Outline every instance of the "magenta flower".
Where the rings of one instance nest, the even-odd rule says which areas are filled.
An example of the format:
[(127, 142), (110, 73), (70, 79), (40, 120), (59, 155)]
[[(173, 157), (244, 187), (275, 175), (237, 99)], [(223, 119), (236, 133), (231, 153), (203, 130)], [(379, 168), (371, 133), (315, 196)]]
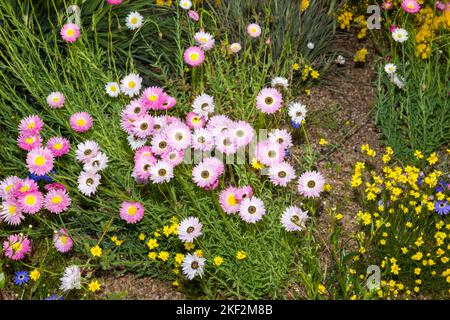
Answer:
[(133, 224), (134, 224), (141, 221), (144, 215), (144, 209), (141, 203), (137, 202), (123, 202), (120, 209), (120, 218), (128, 223)]
[(6, 256), (13, 260), (19, 260), (23, 259), (25, 255), (31, 251), (31, 241), (26, 237), (18, 234), (14, 234), (9, 236), (7, 240), (3, 244), (3, 251)]
[(202, 64), (205, 58), (205, 57), (204, 53), (202, 49), (196, 46), (193, 46), (185, 50), (184, 55), (184, 60), (188, 65), (193, 67), (197, 67)]
[(60, 34), (63, 40), (66, 40), (64, 41), (72, 43), (74, 42), (79, 38), (80, 34), (80, 29), (78, 26), (78, 25), (72, 23), (68, 23), (64, 25), (60, 32)]

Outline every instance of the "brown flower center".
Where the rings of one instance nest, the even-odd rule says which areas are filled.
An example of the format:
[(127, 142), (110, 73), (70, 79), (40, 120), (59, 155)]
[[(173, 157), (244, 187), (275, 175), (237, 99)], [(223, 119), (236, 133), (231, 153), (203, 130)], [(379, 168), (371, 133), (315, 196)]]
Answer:
[(274, 101), (275, 100), (271, 97), (266, 97), (265, 99), (265, 103), (268, 105), (272, 104)]
[(158, 175), (161, 176), (165, 176), (167, 173), (166, 169), (162, 169), (164, 168), (158, 170)]
[(285, 178), (287, 175), (285, 171), (281, 171), (279, 172), (278, 173), (278, 177), (281, 178)]
[(248, 208), (248, 212), (251, 214), (257, 213), (255, 212), (257, 211), (255, 206), (251, 206)]
[(308, 180), (307, 186), (310, 188), (314, 188), (316, 186), (316, 182), (312, 180), (310, 180), (309, 182)]
[(201, 172), (201, 176), (203, 179), (207, 179), (208, 178), (210, 174), (209, 171), (205, 170)]

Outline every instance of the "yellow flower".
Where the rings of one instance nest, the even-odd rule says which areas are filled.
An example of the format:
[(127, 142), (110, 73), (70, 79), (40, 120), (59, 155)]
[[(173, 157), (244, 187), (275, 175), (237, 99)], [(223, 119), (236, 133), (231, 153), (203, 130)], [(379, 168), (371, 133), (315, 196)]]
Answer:
[(318, 71), (315, 70), (311, 72), (311, 77), (314, 79), (318, 79), (320, 75)]
[(247, 256), (246, 252), (244, 251), (238, 251), (236, 255), (236, 257), (238, 260), (242, 260), (246, 258)]
[(409, 250), (405, 247), (402, 247), (401, 250), (403, 254), (406, 254), (408, 251)]
[(433, 165), (438, 162), (438, 158), (436, 154), (436, 152), (433, 152), (427, 159), (428, 163), (431, 165)]
[(416, 150), (414, 154), (415, 157), (419, 160), (423, 158), (424, 157), (421, 151), (417, 150)]
[(142, 233), (141, 233), (138, 238), (139, 240), (144, 241), (145, 239), (145, 235)]
[(398, 275), (401, 270), (400, 266), (399, 268), (397, 264), (393, 264), (391, 267), (391, 272), (396, 275)]
[(169, 257), (169, 253), (165, 251), (161, 251), (158, 255), (158, 258), (163, 261), (167, 261)]
[(214, 259), (214, 264), (217, 266), (221, 266), (219, 265), (223, 264), (224, 261), (222, 257), (220, 256), (216, 256)]
[(311, 93), (311, 89), (305, 89), (306, 96), (307, 94), (309, 96)]
[(191, 242), (186, 242), (184, 245), (185, 249), (189, 251), (194, 249), (195, 248), (195, 244)]
[(173, 231), (171, 227), (167, 226), (164, 226), (163, 228), (163, 232), (166, 237), (168, 237), (172, 234), (172, 230)]
[(179, 287), (179, 282), (176, 280), (172, 282), (172, 285), (176, 287)]
[(37, 269), (35, 269), (30, 272), (30, 278), (34, 281), (36, 281), (40, 278), (41, 274), (39, 270)]
[(254, 157), (251, 161), (251, 164), (253, 168), (257, 170), (262, 170), (260, 169), (264, 168), (264, 165), (255, 158)]
[(301, 7), (301, 12), (306, 11), (304, 10), (308, 9), (309, 5), (310, 5), (310, 1), (308, 0), (301, 0), (300, 9)]
[(89, 291), (94, 292), (94, 293), (102, 288), (101, 287), (101, 286), (99, 282), (97, 281), (91, 281), (89, 284)]
[(181, 265), (184, 260), (184, 255), (181, 253), (177, 253), (175, 257), (175, 261), (177, 265), (178, 264)]
[(157, 257), (157, 253), (155, 252), (149, 252), (148, 257), (153, 260), (155, 260)]
[(300, 69), (300, 65), (298, 63), (294, 63), (292, 67), (294, 71), (298, 71)]
[(326, 139), (322, 138), (320, 138), (319, 141), (319, 145), (327, 145), (328, 143), (328, 141)]
[(335, 216), (336, 220), (341, 220), (343, 217), (344, 216), (340, 213), (339, 213)]
[(197, 256), (202, 257), (203, 255), (202, 250), (199, 249), (194, 252)]
[(418, 268), (418, 267), (414, 269), (414, 273), (417, 275), (420, 275), (421, 271), (421, 268)]
[(148, 248), (151, 250), (156, 248), (160, 245), (158, 244), (156, 239), (149, 239), (147, 243)]
[(447, 263), (449, 260), (449, 258), (445, 256), (446, 257), (442, 257), (441, 259), (442, 263)]
[(90, 249), (90, 253), (91, 253), (93, 257), (101, 257), (102, 253), (102, 249), (97, 245), (98, 246), (95, 246)]
[(318, 293), (322, 295), (326, 292), (326, 288), (323, 284), (319, 284), (318, 287)]

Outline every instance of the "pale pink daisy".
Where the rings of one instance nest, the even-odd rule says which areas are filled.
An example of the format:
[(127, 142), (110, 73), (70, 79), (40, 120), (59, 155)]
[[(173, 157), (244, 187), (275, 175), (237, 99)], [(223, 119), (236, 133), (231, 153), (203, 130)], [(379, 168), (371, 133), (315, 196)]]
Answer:
[(21, 223), (25, 218), (25, 216), (23, 215), (19, 205), (15, 202), (11, 200), (12, 201), (6, 201), (2, 202), (0, 212), (0, 221), (2, 220), (6, 222), (7, 224), (15, 226), (20, 225)]
[(173, 165), (168, 162), (163, 160), (159, 160), (157, 163), (150, 168), (150, 179), (152, 182), (157, 184), (166, 182), (170, 181), (173, 177)]
[(217, 173), (217, 176), (221, 176), (224, 172), (224, 165), (222, 161), (216, 157), (208, 157), (204, 159), (203, 162), (205, 165), (209, 165), (213, 166)]
[(202, 277), (204, 273), (203, 269), (205, 264), (206, 259), (202, 257), (201, 257), (196, 253), (193, 254), (187, 253), (184, 258), (183, 262), (182, 263), (182, 271), (184, 275), (185, 275), (187, 279), (192, 280), (197, 276)]
[(277, 89), (273, 88), (265, 88), (261, 90), (256, 99), (256, 104), (258, 109), (267, 114), (273, 114), (281, 108), (283, 100), (281, 93)]
[(16, 183), (12, 192), (13, 196), (17, 197), (24, 193), (32, 191), (39, 191), (39, 187), (36, 181), (33, 180), (29, 178), (24, 178), (26, 179), (22, 179), (17, 183)]
[(322, 175), (316, 171), (309, 171), (304, 173), (299, 177), (298, 184), (298, 192), (306, 197), (319, 197), (321, 192), (322, 192), (324, 187), (325, 181)]
[(209, 114), (214, 112), (215, 105), (214, 102), (214, 98), (208, 94), (202, 93), (202, 94), (196, 97), (192, 105), (193, 109), (193, 112), (206, 118), (207, 118)]
[(202, 50), (207, 51), (211, 50), (214, 46), (215, 45), (215, 41), (212, 35), (209, 33), (202, 31), (201, 31), (194, 34), (194, 38), (195, 42), (199, 45)]
[(186, 124), (192, 129), (202, 128), (204, 127), (206, 122), (205, 117), (204, 117), (193, 112), (189, 112), (186, 117)]
[(42, 146), (42, 138), (39, 133), (38, 133), (21, 132), (17, 140), (18, 147), (22, 149), (22, 150), (31, 151), (31, 150)]
[(161, 155), (165, 153), (169, 148), (168, 140), (166, 136), (163, 132), (161, 132), (156, 134), (152, 137), (151, 144), (152, 152), (157, 155)]
[(236, 194), (237, 199), (239, 202), (246, 198), (250, 198), (253, 197), (253, 190), (251, 186), (249, 185), (242, 187), (237, 189)]
[(197, 67), (202, 64), (205, 58), (204, 52), (201, 48), (194, 46), (191, 47), (185, 50), (183, 57), (184, 57), (184, 61), (190, 66), (195, 67)]
[(150, 177), (150, 171), (152, 167), (157, 163), (156, 159), (148, 157), (142, 157), (135, 163), (134, 172), (136, 176), (139, 180), (143, 182), (148, 180)]
[(191, 145), (194, 150), (205, 151), (211, 151), (214, 147), (214, 138), (208, 129), (203, 128), (199, 128), (194, 130), (191, 140), (192, 140)]
[(41, 148), (36, 148), (28, 152), (26, 161), (28, 170), (32, 173), (36, 175), (41, 176), (46, 174), (50, 172), (53, 168), (54, 157), (52, 153), (48, 148), (44, 148), (40, 147)]
[(274, 129), (276, 130), (272, 130), (269, 134), (269, 141), (274, 142), (280, 144), (283, 148), (284, 149), (288, 149), (292, 147), (293, 146), (291, 134), (285, 129)]
[(169, 146), (176, 150), (180, 150), (185, 149), (190, 145), (191, 141), (191, 132), (189, 128), (186, 124), (182, 123), (173, 123), (168, 126), (166, 130), (166, 135)]
[(68, 24), (64, 24), (60, 32), (62, 39), (66, 41), (72, 43), (76, 41), (80, 35), (80, 30), (79, 26), (73, 23), (66, 23)]
[(234, 187), (228, 187), (228, 188), (222, 191), (219, 198), (219, 202), (220, 204), (222, 209), (228, 214), (234, 214), (238, 212), (240, 207), (240, 201), (238, 200), (237, 193), (238, 189)]
[(26, 237), (22, 235), (18, 234), (13, 234), (8, 237), (6, 241), (4, 241), (3, 246), (3, 251), (6, 256), (13, 260), (20, 260), (24, 258), (26, 254), (30, 253), (31, 249), (31, 241)]
[(167, 120), (165, 116), (157, 116), (155, 117), (154, 118), (154, 133), (160, 133), (164, 127), (165, 128), (168, 125)]
[(218, 135), (215, 139), (216, 150), (222, 153), (227, 155), (236, 153), (238, 149), (238, 146), (236, 140), (235, 140), (233, 135), (228, 131), (223, 134), (219, 136)]
[(202, 224), (198, 218), (194, 217), (189, 217), (182, 220), (181, 221), (178, 227), (178, 238), (183, 242), (187, 243), (191, 243), (197, 238), (202, 235), (201, 228), (202, 230)]
[(230, 46), (230, 48), (231, 52), (235, 53), (239, 53), (237, 52), (241, 51), (242, 47), (240, 43), (232, 43)]
[(43, 128), (44, 124), (43, 120), (38, 116), (36, 115), (31, 115), (21, 120), (19, 126), (19, 131), (22, 133), (27, 133), (34, 134), (39, 133), (39, 131)]
[(14, 176), (9, 176), (4, 179), (0, 181), (0, 197), (4, 200), (8, 200), (16, 185), (18, 185), (21, 181), (20, 177)]
[(111, 5), (118, 5), (122, 3), (124, 1), (122, 0), (106, 0), (107, 3)]
[(254, 23), (247, 25), (247, 32), (250, 37), (255, 38), (259, 37), (260, 36), (262, 31), (260, 26), (258, 24)]
[(201, 162), (194, 167), (192, 171), (192, 177), (197, 186), (204, 188), (212, 186), (216, 181), (219, 175), (218, 174), (216, 168), (212, 165), (203, 163), (205, 162)]
[(154, 121), (153, 117), (149, 115), (144, 115), (144, 116), (137, 118), (133, 123), (133, 132), (136, 137), (143, 139), (147, 138), (153, 133), (153, 129)]
[(162, 156), (162, 160), (164, 160), (172, 164), (174, 167), (177, 166), (182, 163), (184, 156), (184, 150), (167, 150)]
[(60, 157), (68, 153), (70, 149), (70, 143), (68, 139), (61, 137), (55, 137), (51, 138), (47, 141), (46, 146), (52, 153), (54, 157)]
[(236, 143), (238, 147), (242, 147), (248, 145), (252, 140), (254, 136), (255, 132), (252, 126), (248, 123), (244, 121), (239, 121), (234, 123), (232, 127), (230, 128), (231, 134), (236, 142)]
[(54, 233), (53, 238), (53, 243), (57, 251), (63, 253), (67, 252), (71, 250), (73, 246), (73, 241), (72, 239), (65, 228), (61, 228), (60, 230)]
[(302, 229), (305, 228), (305, 224), (308, 220), (309, 218), (306, 211), (301, 210), (301, 209), (296, 206), (293, 206), (286, 208), (281, 217), (281, 223), (285, 229), (287, 231), (292, 232), (304, 230)]
[(82, 133), (87, 131), (92, 127), (93, 123), (93, 119), (91, 115), (87, 112), (77, 112), (70, 117), (69, 122), (71, 127), (75, 132), (79, 132)]
[(296, 178), (295, 171), (292, 166), (288, 163), (286, 162), (280, 162), (282, 163), (272, 165), (269, 169), (269, 176), (272, 183), (276, 186), (281, 186), (286, 187), (290, 181)]
[(403, 0), (401, 6), (401, 7), (405, 12), (412, 13), (418, 13), (421, 7), (417, 0)]
[(144, 215), (144, 208), (141, 203), (137, 202), (130, 202), (126, 201), (122, 203), (120, 210), (120, 218), (130, 224), (134, 224), (141, 221)]
[(262, 200), (256, 197), (252, 197), (250, 198), (246, 198), (241, 202), (239, 210), (239, 215), (245, 222), (254, 224), (262, 219), (266, 212), (264, 204)]
[(37, 191), (29, 191), (19, 196), (17, 200), (19, 205), (22, 212), (30, 214), (34, 214), (41, 210), (41, 209), (43, 205), (43, 196), (41, 192)]
[(58, 109), (63, 107), (65, 100), (65, 99), (64, 95), (60, 92), (51, 92), (47, 97), (47, 104), (53, 109)]
[(282, 162), (284, 158), (284, 150), (281, 144), (268, 141), (262, 141), (257, 144), (256, 149), (256, 157), (258, 161), (267, 166), (271, 166), (278, 163)]
[(101, 177), (98, 173), (92, 172), (88, 172), (82, 171), (78, 177), (77, 181), (78, 185), (78, 190), (84, 195), (89, 197), (94, 194), (96, 193), (98, 187), (101, 183), (100, 182)]
[(69, 196), (66, 191), (66, 190), (57, 189), (53, 189), (49, 191), (48, 191), (44, 199), (44, 207), (50, 212), (55, 214), (59, 214), (67, 210), (71, 204), (71, 200)]
[(99, 148), (98, 144), (94, 141), (90, 140), (87, 140), (87, 141), (80, 143), (77, 145), (77, 149), (75, 153), (76, 157), (77, 160), (83, 163), (86, 163), (97, 156), (99, 152)]
[(121, 78), (120, 84), (121, 82), (120, 88), (123, 93), (128, 96), (131, 97), (138, 95), (141, 89), (142, 81), (143, 80), (139, 75), (134, 73), (130, 73), (122, 79)]
[(48, 192), (52, 190), (66, 190), (66, 187), (63, 185), (59, 183), (49, 183), (51, 184), (46, 184), (44, 187), (44, 189)]
[(162, 103), (160, 107), (160, 110), (168, 110), (172, 108), (176, 105), (177, 101), (175, 97), (169, 96), (167, 94), (165, 95), (165, 99)]
[(153, 161), (152, 165), (153, 164), (157, 162), (156, 158), (154, 156), (150, 146), (143, 146), (136, 150), (134, 157), (134, 161), (136, 162), (140, 160), (141, 159), (146, 158), (151, 161)]

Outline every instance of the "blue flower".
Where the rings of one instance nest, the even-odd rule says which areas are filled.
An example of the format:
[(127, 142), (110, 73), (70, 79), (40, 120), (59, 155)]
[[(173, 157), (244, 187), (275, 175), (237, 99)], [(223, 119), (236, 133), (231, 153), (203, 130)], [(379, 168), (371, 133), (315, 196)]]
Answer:
[(447, 189), (447, 185), (446, 181), (445, 181), (441, 179), (437, 184), (435, 188), (436, 193), (437, 192), (441, 192), (442, 193)]
[(285, 158), (286, 157), (290, 157), (291, 155), (290, 150), (288, 148), (284, 149)]
[(27, 271), (17, 271), (14, 276), (14, 283), (21, 286), (24, 284), (28, 283), (30, 279), (29, 274)]
[(443, 215), (447, 215), (450, 211), (450, 206), (447, 201), (436, 201), (435, 204), (435, 210), (438, 214)]
[(424, 173), (422, 172), (420, 172), (418, 178), (417, 184), (420, 186), (422, 186), (424, 181)]
[(64, 300), (64, 297), (56, 295), (57, 294), (53, 294), (43, 300)]
[(290, 122), (293, 128), (296, 129), (300, 128), (301, 127), (301, 123), (298, 123), (292, 120)]

